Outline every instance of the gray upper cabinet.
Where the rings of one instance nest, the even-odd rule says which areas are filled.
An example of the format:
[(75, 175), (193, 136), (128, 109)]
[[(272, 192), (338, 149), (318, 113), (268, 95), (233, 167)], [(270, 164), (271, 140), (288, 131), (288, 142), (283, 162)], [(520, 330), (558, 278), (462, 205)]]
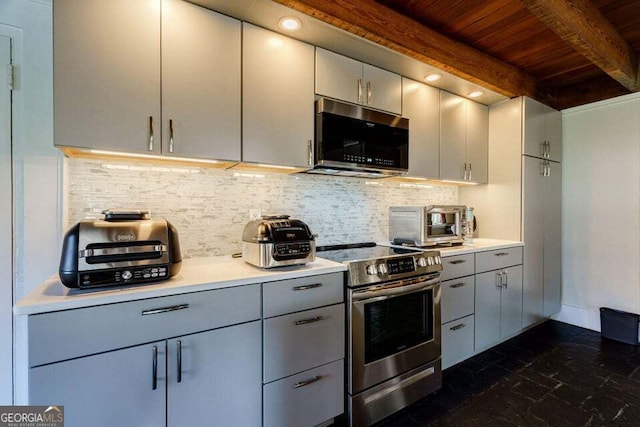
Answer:
[(479, 183), (486, 183), (488, 175), (488, 108), (485, 106), (456, 95), (441, 91), (440, 96), (440, 178), (445, 180), (464, 181)]
[(314, 131), (314, 50), (313, 46), (300, 42), (252, 25), (243, 23), (243, 130), (242, 161), (299, 167), (307, 167), (312, 165), (311, 151)]
[(409, 118), (409, 175), (413, 177), (432, 178), (439, 178), (439, 146), (440, 140), (439, 117), (439, 90), (429, 86), (403, 77), (402, 84), (402, 107), (403, 117)]
[(134, 2), (127, 0), (104, 1), (100, 0), (56, 0), (53, 7), (54, 35), (54, 145), (156, 153), (160, 153), (160, 72), (160, 1)]
[(524, 97), (523, 105), (524, 111), (524, 141), (523, 154), (531, 156), (544, 158), (555, 161), (560, 162), (562, 154), (562, 119), (561, 112), (556, 110), (530, 98)]
[(402, 81), (401, 76), (390, 72), (317, 47), (316, 52), (316, 83), (315, 90), (316, 94), (398, 114), (402, 113)]
[(61, 0), (54, 3), (54, 72), (55, 145), (79, 147), (238, 161), (240, 157), (240, 73), (241, 39), (240, 22), (186, 2), (177, 0), (157, 0), (145, 2), (88, 0), (80, 2)]
[(167, 155), (240, 161), (241, 103), (241, 22), (181, 0), (163, 0), (162, 27), (162, 152)]

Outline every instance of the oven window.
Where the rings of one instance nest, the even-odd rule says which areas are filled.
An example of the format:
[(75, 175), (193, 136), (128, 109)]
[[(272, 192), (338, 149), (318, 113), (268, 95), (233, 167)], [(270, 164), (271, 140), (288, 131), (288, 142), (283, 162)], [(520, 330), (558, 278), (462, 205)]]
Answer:
[(456, 213), (432, 213), (427, 216), (427, 223), (428, 233), (429, 237), (434, 237), (455, 236), (457, 232), (456, 229)]
[(433, 319), (433, 290), (426, 291), (390, 298), (380, 301), (365, 304), (365, 363), (367, 364), (402, 351), (433, 339), (434, 330)]

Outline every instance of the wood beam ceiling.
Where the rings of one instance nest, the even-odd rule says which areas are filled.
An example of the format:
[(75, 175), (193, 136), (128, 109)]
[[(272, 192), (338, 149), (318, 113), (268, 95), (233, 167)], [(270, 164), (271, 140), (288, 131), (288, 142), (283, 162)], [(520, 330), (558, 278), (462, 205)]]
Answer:
[(632, 92), (636, 92), (640, 90), (638, 63), (638, 55), (634, 50), (589, 0), (521, 0), (533, 14), (539, 18), (545, 25), (576, 50), (605, 72), (620, 84)]
[(532, 76), (514, 67), (472, 47), (443, 35), (391, 9), (372, 0), (273, 0), (332, 25), (423, 62), (509, 97), (525, 95), (552, 106), (556, 105), (556, 97), (550, 88)]

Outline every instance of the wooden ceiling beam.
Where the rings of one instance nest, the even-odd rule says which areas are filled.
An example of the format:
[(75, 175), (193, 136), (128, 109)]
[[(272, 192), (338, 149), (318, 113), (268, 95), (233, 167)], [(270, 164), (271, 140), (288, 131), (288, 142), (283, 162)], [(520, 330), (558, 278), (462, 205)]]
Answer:
[(496, 58), (463, 43), (445, 36), (373, 0), (273, 0), (279, 3), (349, 32), (472, 82), (509, 97), (525, 95), (554, 106), (556, 100), (552, 90), (532, 76)]
[(557, 92), (558, 99), (555, 108), (562, 109), (569, 108), (611, 98), (631, 93), (630, 91), (606, 75), (599, 77), (559, 88)]
[(581, 54), (623, 86), (633, 92), (639, 91), (640, 87), (638, 63), (638, 55), (599, 11), (590, 0), (521, 0), (523, 4), (549, 28)]

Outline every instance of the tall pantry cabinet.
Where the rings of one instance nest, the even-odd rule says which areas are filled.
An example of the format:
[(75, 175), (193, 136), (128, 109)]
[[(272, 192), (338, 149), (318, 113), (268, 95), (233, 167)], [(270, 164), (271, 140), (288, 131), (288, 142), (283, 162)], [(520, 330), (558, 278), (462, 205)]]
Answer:
[(558, 312), (560, 308), (561, 288), (561, 149), (562, 121), (560, 112), (529, 98), (520, 97), (492, 105), (489, 110), (489, 184), (485, 186), (460, 188), (460, 203), (474, 207), (479, 220), (478, 234), (482, 237), (489, 237), (524, 241), (523, 278), (523, 307), (522, 326), (527, 327)]

